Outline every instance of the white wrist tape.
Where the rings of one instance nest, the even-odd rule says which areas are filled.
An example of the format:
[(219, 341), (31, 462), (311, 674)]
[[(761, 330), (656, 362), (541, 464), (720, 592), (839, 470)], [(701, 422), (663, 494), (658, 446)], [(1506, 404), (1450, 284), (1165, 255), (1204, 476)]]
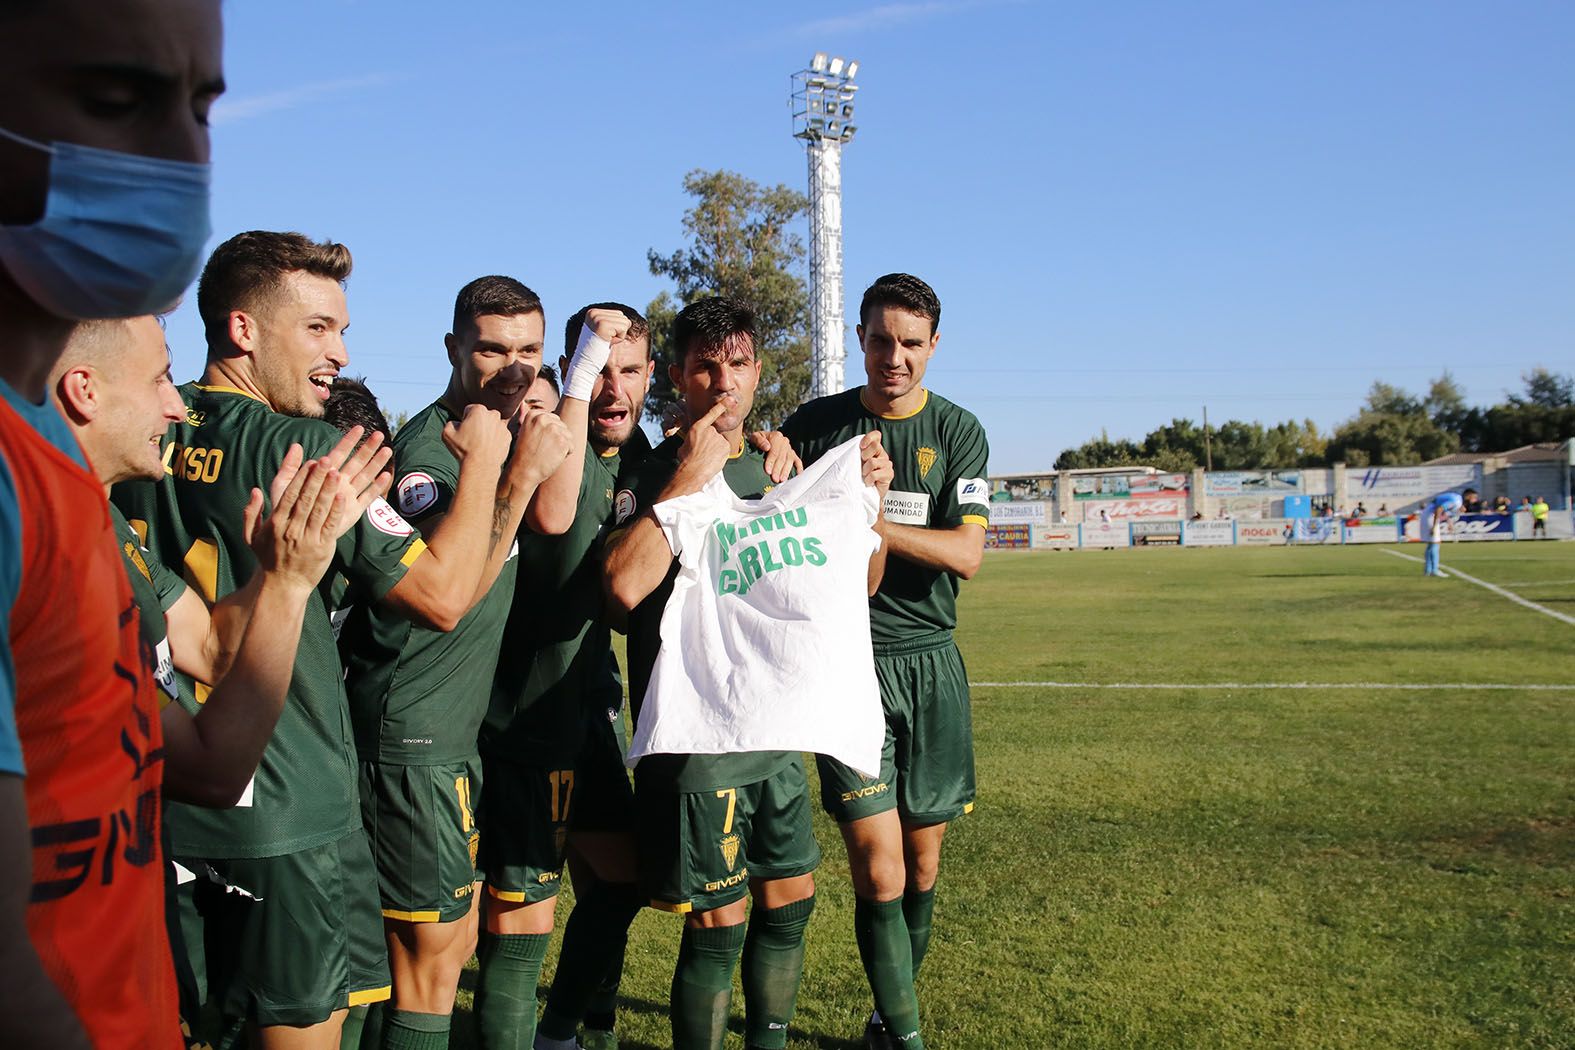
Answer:
[(608, 361), (611, 351), (611, 344), (597, 335), (589, 326), (582, 326), (578, 343), (563, 379), (563, 396), (589, 402), (596, 379)]

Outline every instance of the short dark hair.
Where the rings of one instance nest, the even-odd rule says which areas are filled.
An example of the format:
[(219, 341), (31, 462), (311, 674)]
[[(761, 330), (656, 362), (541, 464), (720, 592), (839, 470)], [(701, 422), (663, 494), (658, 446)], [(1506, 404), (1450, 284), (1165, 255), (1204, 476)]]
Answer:
[(892, 307), (904, 310), (929, 319), (931, 323), (931, 336), (937, 331), (941, 315), (941, 304), (933, 289), (920, 278), (904, 273), (891, 273), (879, 277), (864, 293), (860, 307), (860, 324), (867, 324), (870, 309), (881, 307)]
[(677, 313), (672, 325), (672, 345), (676, 363), (682, 368), (692, 350), (705, 356), (722, 352), (738, 335), (748, 335), (753, 343), (756, 333), (756, 319), (753, 310), (740, 300), (725, 296), (714, 296), (692, 302)]
[(546, 380), (553, 390), (555, 394), (561, 394), (561, 389), (560, 382), (556, 371), (549, 365), (543, 364), (537, 373), (537, 378)]
[(227, 239), (209, 256), (198, 283), (198, 311), (204, 325), (210, 360), (223, 351), (228, 341), (228, 316), (235, 310), (252, 310), (275, 294), (287, 273), (302, 272), (344, 283), (352, 272), (352, 255), (345, 245), (330, 241), (316, 242), (297, 232), (248, 231)]
[(392, 438), (391, 428), (375, 396), (365, 384), (365, 377), (338, 376), (333, 380), (329, 397), (324, 406), (324, 418), (343, 433), (358, 425), (363, 427), (366, 437), (374, 432), (381, 433), (386, 441)]
[(572, 355), (578, 344), (579, 334), (589, 311), (593, 309), (616, 310), (622, 313), (631, 323), (627, 338), (633, 340), (649, 336), (649, 324), (647, 319), (632, 307), (621, 303), (611, 302), (601, 302), (587, 305), (574, 313), (566, 322), (564, 352)]
[(539, 313), (545, 314), (541, 300), (535, 292), (516, 279), (507, 276), (491, 275), (472, 280), (461, 289), (456, 297), (451, 333), (457, 336), (468, 326), (473, 327), (477, 318), (488, 315), (511, 316)]

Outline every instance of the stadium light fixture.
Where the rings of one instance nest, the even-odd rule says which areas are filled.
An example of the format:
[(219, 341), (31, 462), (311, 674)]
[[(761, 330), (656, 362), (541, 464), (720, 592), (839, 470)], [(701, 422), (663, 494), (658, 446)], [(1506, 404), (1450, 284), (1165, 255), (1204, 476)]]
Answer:
[(858, 86), (852, 82), (860, 63), (816, 51), (808, 67), (792, 76), (793, 135), (805, 142), (809, 164), (811, 325), (811, 397), (823, 396), (843, 390), (846, 333), (842, 262), (841, 149), (858, 131), (853, 121)]

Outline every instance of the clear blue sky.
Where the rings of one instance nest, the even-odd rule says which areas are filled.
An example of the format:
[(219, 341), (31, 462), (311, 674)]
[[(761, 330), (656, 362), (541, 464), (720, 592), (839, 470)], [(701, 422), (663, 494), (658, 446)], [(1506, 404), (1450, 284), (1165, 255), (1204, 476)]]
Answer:
[[(819, 49), (860, 59), (859, 137), (845, 152), (845, 239), (850, 311), (872, 277), (901, 268), (929, 279), (944, 302), (943, 336), (928, 385), (977, 412), (991, 435), (993, 473), (1048, 468), (1059, 450), (1099, 433), (1136, 437), (1172, 417), (1311, 418), (1325, 428), (1351, 415), (1376, 377), (1417, 390), (1447, 367), (1477, 403), (1497, 401), (1534, 364), (1575, 372), (1575, 7), (1566, 3), (1003, 3), (938, 0), (838, 5), (469, 3), (273, 2), (225, 4), (228, 97), (215, 108), (215, 241), (247, 228), (294, 229), (347, 242), (357, 259), (350, 285), (352, 363), (392, 410), (420, 408), (442, 390), (447, 368), (441, 344), (458, 286), (484, 272), (511, 273), (543, 295), (551, 334), (583, 302), (614, 297), (642, 306), (665, 285), (646, 269), (646, 250), (678, 248), (685, 172), (726, 167), (760, 181), (805, 186), (805, 156), (789, 132), (788, 76)], [(201, 365), (201, 333), (190, 301), (170, 323), (178, 379), (194, 377)]]

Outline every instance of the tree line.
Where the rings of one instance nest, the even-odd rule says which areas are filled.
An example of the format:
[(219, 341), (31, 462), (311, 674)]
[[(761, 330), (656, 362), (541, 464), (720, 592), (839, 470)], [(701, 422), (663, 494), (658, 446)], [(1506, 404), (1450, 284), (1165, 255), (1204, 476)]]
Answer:
[(1468, 406), (1458, 383), (1447, 371), (1431, 382), (1425, 396), (1418, 396), (1390, 383), (1374, 382), (1360, 411), (1329, 434), (1321, 433), (1313, 420), (1291, 420), (1271, 425), (1233, 420), (1205, 431), (1191, 419), (1176, 418), (1137, 441), (1102, 436), (1061, 452), (1054, 464), (1056, 469), (1143, 465), (1180, 473), (1206, 464), (1211, 456), (1214, 470), (1320, 467), (1340, 462), (1359, 467), (1418, 463), (1456, 452), (1495, 452), (1539, 442), (1559, 442), (1575, 436), (1575, 378), (1539, 367), (1522, 376), (1524, 389), (1489, 407)]

